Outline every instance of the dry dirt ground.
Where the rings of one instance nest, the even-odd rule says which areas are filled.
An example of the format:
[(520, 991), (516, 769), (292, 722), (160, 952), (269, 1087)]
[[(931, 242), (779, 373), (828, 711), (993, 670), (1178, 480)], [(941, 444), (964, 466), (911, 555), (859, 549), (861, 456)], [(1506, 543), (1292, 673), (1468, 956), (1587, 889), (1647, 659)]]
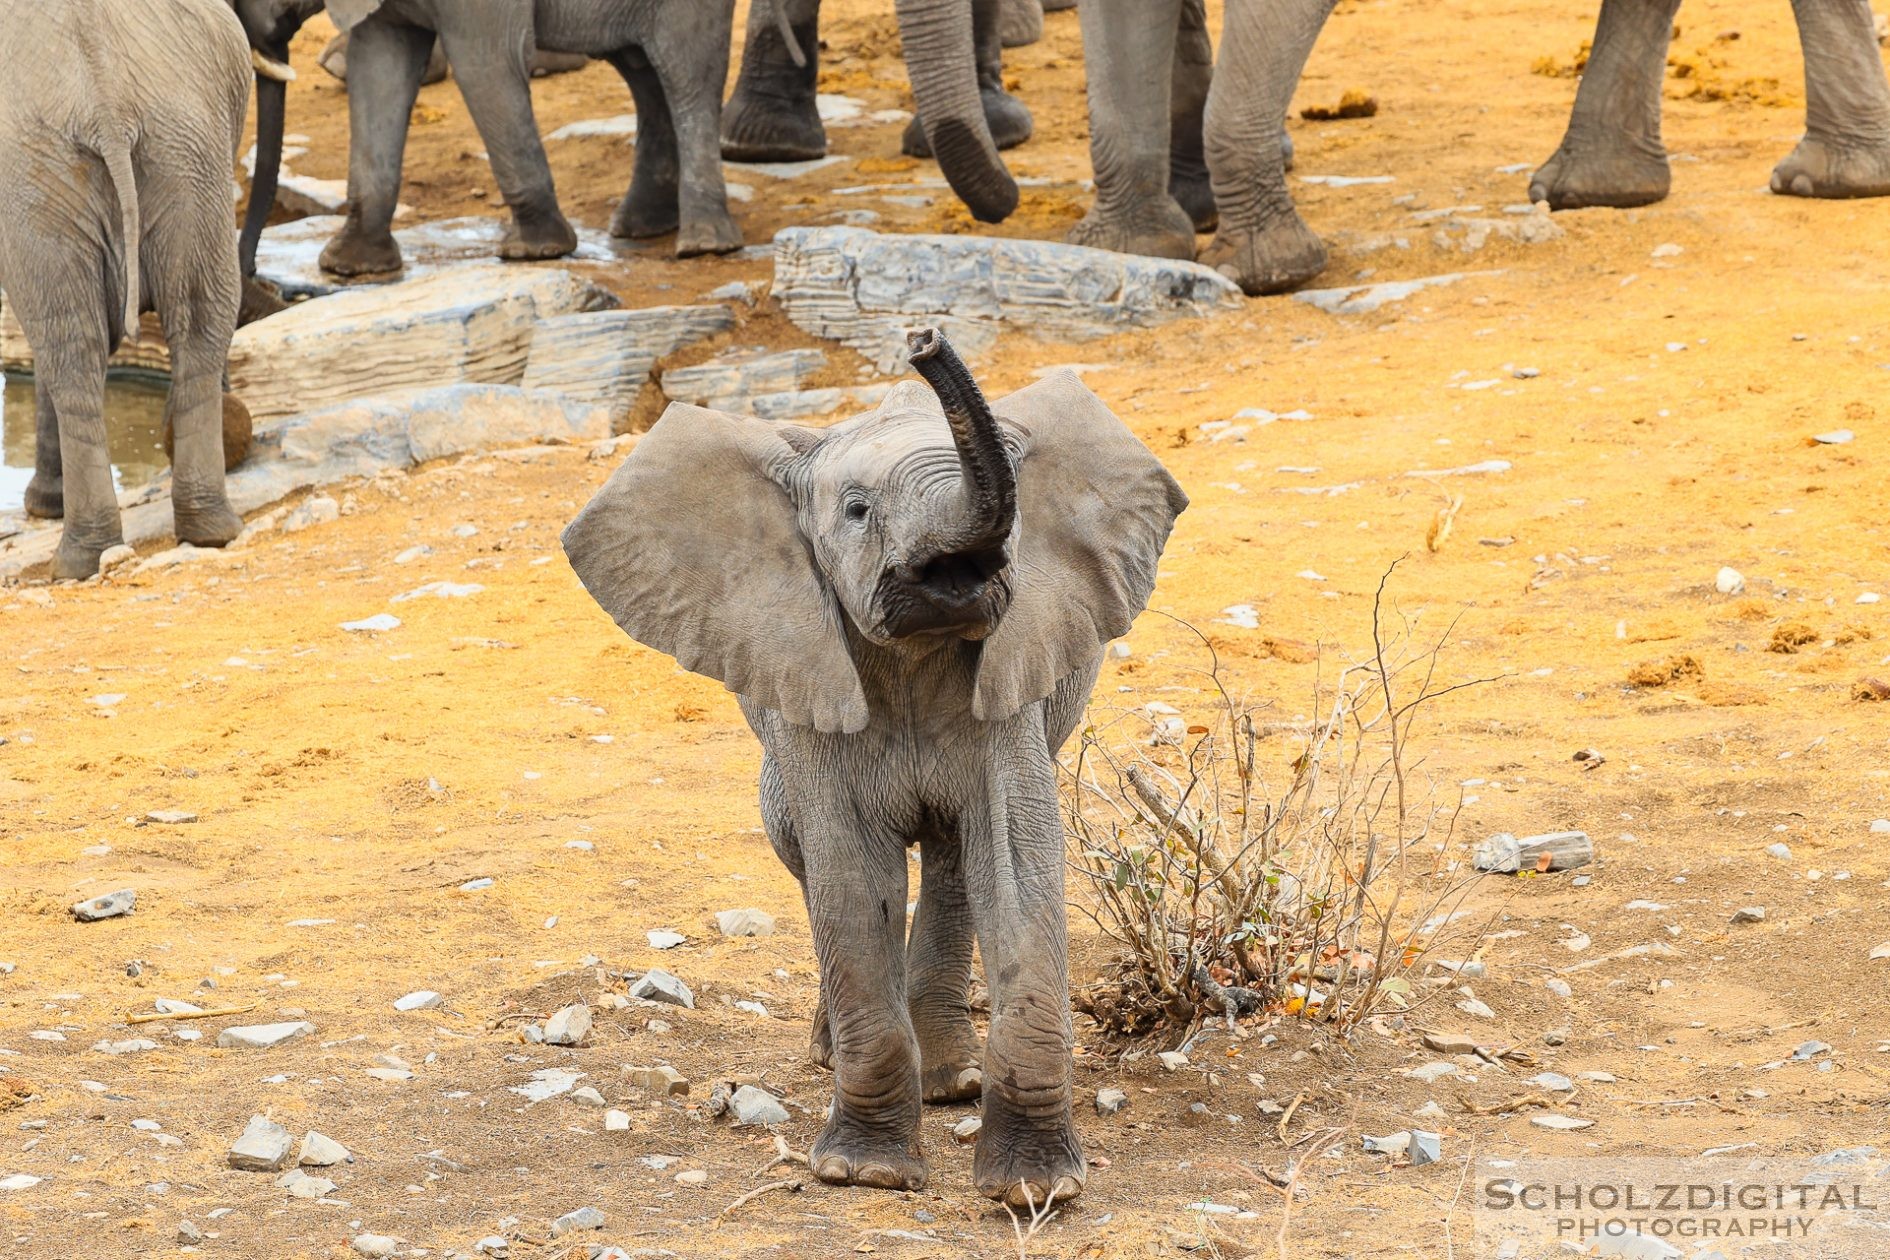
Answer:
[[(1890, 204), (1773, 198), (1764, 181), (1801, 129), (1802, 82), (1786, 4), (1693, 0), (1675, 48), (1694, 68), (1668, 85), (1674, 195), (1653, 209), (1560, 214), (1561, 239), (1464, 255), (1436, 247), (1412, 210), (1514, 203), (1559, 136), (1575, 81), (1530, 71), (1575, 56), (1596, 7), (1531, 0), (1395, 0), (1344, 6), (1316, 50), (1292, 122), (1302, 174), (1395, 175), (1392, 185), (1295, 186), (1309, 221), (1335, 245), (1327, 283), (1486, 271), (1367, 316), (1336, 318), (1281, 297), (1208, 322), (1066, 347), (1014, 333), (992, 358), (985, 385), (1003, 393), (1045, 365), (1075, 361), (1191, 492), (1152, 604), (1207, 631), (1235, 688), (1286, 718), (1306, 710), (1315, 675), (1365, 648), (1378, 578), (1401, 555), (1392, 592), (1425, 635), (1458, 618), (1442, 678), (1503, 677), (1440, 703), (1418, 734), (1432, 779), (1467, 796), (1461, 835), (1586, 828), (1601, 849), (1591, 880), (1489, 881), (1470, 903), (1492, 927), (1482, 1021), (1436, 1003), (1422, 1021), (1528, 1047), (1557, 1072), (1610, 1071), (1561, 1109), (1597, 1123), (1570, 1134), (1458, 1109), (1523, 1092), (1511, 1073), (1427, 1086), (1396, 1071), (1431, 1060), (1410, 1031), (1340, 1045), (1289, 1018), (1276, 1045), (1208, 1043), (1232, 1070), (1165, 1072), (1078, 1022), (1078, 1101), (1119, 1083), (1134, 1103), (1108, 1121), (1079, 1105), (1091, 1187), (1029, 1244), (1034, 1255), (1269, 1254), (1282, 1201), (1233, 1165), (1283, 1169), (1292, 1154), (1259, 1101), (1306, 1096), (1287, 1134), (1403, 1130), (1427, 1099), (1444, 1105), (1442, 1163), (1409, 1170), (1345, 1144), (1305, 1170), (1293, 1255), (1443, 1257), (1470, 1233), (1459, 1185), (1473, 1153), (1682, 1154), (1743, 1142), (1795, 1154), (1886, 1141), (1886, 910), (1890, 705), (1859, 699), (1890, 672), (1887, 608), (1890, 501), (1878, 452), (1890, 387)], [(350, 510), (337, 522), (122, 582), (0, 591), (8, 686), (0, 694), (0, 1112), (0, 1174), (43, 1178), (0, 1196), (0, 1252), (11, 1257), (174, 1255), (180, 1218), (208, 1232), (203, 1255), (338, 1258), (361, 1227), (435, 1255), (511, 1229), (516, 1257), (566, 1255), (548, 1220), (587, 1203), (609, 1218), (594, 1240), (676, 1256), (1017, 1255), (1011, 1224), (975, 1197), (950, 1107), (926, 1115), (932, 1185), (913, 1195), (819, 1187), (768, 1195), (717, 1221), (772, 1152), (768, 1140), (634, 1095), (622, 1067), (670, 1062), (693, 1080), (762, 1075), (789, 1098), (795, 1148), (814, 1137), (828, 1082), (803, 1056), (818, 983), (801, 903), (757, 828), (757, 750), (729, 695), (618, 635), (564, 566), (556, 535), (612, 465), (551, 447), (469, 460), (335, 491)], [(1012, 60), (1039, 129), (1013, 166), (1049, 180), (1002, 231), (1055, 238), (1081, 209), (1087, 169), (1075, 15)], [(890, 230), (963, 229), (955, 206), (897, 207), (833, 188), (928, 178), (884, 124), (832, 133), (848, 163), (792, 183), (748, 176), (747, 235), (872, 207)], [(426, 217), (476, 212), (491, 181), (452, 86), (424, 92), (406, 198)], [(252, 1113), (336, 1137), (356, 1152), (329, 1206), (296, 1200), (223, 1156)], [(605, 994), (589, 955), (611, 970), (667, 966), (695, 987), (698, 1009), (604, 1008), (584, 1049), (531, 1046), (499, 1018)], [(1206, 708), (1199, 643), (1151, 614), (1104, 673), (1099, 698)], [(864, 0), (834, 0), (824, 87), (887, 109), (904, 103), (891, 17)], [(314, 137), (306, 174), (343, 174), (343, 94), (313, 69), (314, 33), (297, 44), (291, 128)], [(552, 146), (567, 210), (601, 228), (629, 170), (619, 141)], [(657, 246), (623, 268), (623, 291), (684, 301), (735, 276), (766, 280), (765, 262), (667, 260)], [(538, 85), (544, 127), (629, 109), (621, 84), (600, 67)], [(635, 1117), (626, 1133), (564, 1097), (531, 1106), (509, 1089), (543, 1067), (570, 1067)], [(219, 1027), (298, 1017), (319, 1032), (270, 1052), (212, 1049)], [(194, 1025), (126, 1025), (161, 996), (256, 1008)], [(1371, 120), (1307, 125), (1296, 113), (1359, 86), (1383, 104)], [(778, 917), (773, 939), (723, 941), (709, 916), (749, 905)], [(79, 925), (67, 905), (124, 886), (139, 890), (135, 916)], [(1203, 427), (1246, 408), (1307, 412), (1215, 442)], [(765, 302), (731, 341), (806, 344)], [(1683, 654), (1703, 669), (1667, 686), (1631, 686), (1631, 669)], [(1654, 941), (1676, 952), (1567, 971), (1569, 1000), (1544, 986), (1561, 969)], [(1829, 1064), (1760, 1070), (1808, 1037), (1830, 1043)], [(388, 600), (439, 579), (483, 585), (470, 599)], [(346, 634), (338, 623), (392, 610), (405, 624), (383, 635)], [(420, 987), (444, 993), (446, 1008), (400, 1015), (392, 1000)], [(1325, 664), (1281, 658), (1268, 638), (1320, 644)], [(1078, 918), (1079, 977), (1107, 951)], [(137, 1034), (158, 1048), (120, 1058), (89, 1047)], [(1508, 471), (1440, 478), (1412, 474), (1491, 460)], [(1425, 535), (1458, 494), (1454, 528), (1434, 554)], [(387, 1054), (412, 1065), (404, 1082), (366, 1075)], [(194, 810), (194, 824), (135, 825), (156, 809)], [(1257, 609), (1257, 631), (1216, 622), (1236, 604)], [(1205, 1217), (1185, 1206), (1204, 1197), (1254, 1214)], [(1185, 1125), (1193, 1101), (1243, 1120)], [(1746, 575), (1743, 596), (1715, 592), (1722, 565)], [(667, 927), (689, 941), (658, 954), (644, 934)], [(1729, 926), (1733, 909), (1758, 903), (1764, 923)], [(1360, 249), (1388, 232), (1410, 248)], [(1848, 427), (1851, 445), (1807, 442)]]

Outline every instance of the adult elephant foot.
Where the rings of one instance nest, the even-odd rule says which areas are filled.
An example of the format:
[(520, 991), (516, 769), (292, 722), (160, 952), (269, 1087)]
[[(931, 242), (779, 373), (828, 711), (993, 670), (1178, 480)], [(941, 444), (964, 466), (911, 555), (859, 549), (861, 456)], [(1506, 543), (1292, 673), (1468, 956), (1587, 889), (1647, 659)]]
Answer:
[(829, 1184), (863, 1186), (906, 1191), (923, 1188), (930, 1172), (913, 1136), (904, 1138), (848, 1118), (837, 1101), (834, 1112), (809, 1153), (809, 1165), (816, 1178)]
[(980, 1194), (1020, 1210), (1042, 1210), (1051, 1202), (1064, 1204), (1080, 1195), (1086, 1181), (1086, 1167), (1067, 1106), (1055, 1118), (1034, 1119), (1009, 1108), (995, 1095), (987, 1100), (974, 1159), (974, 1180)]
[(1529, 190), (1530, 202), (1547, 202), (1552, 210), (1598, 207), (1627, 208), (1650, 205), (1667, 197), (1672, 177), (1665, 154), (1614, 146), (1575, 145), (1567, 141), (1532, 177)]
[(244, 520), (225, 502), (190, 507), (174, 505), (175, 534), (179, 542), (201, 547), (222, 547), (233, 541), (243, 532)]
[(43, 481), (37, 474), (28, 483), (23, 498), (24, 509), (27, 515), (36, 519), (53, 520), (61, 519), (64, 515), (62, 478)]
[(966, 1009), (951, 1012), (913, 1012), (920, 1047), (922, 1099), (927, 1104), (947, 1104), (968, 1102), (981, 1098), (984, 1078), (980, 1063), (979, 1037)]
[(1218, 208), (1212, 190), (1210, 178), (1204, 164), (1197, 167), (1176, 164), (1171, 170), (1169, 185), (1169, 195), (1187, 217), (1195, 233), (1213, 232), (1218, 226)]
[(1294, 211), (1260, 229), (1231, 226), (1226, 221), (1199, 260), (1231, 279), (1250, 297), (1276, 294), (1296, 289), (1317, 276), (1326, 267), (1329, 255), (1325, 245)]
[(565, 257), (575, 252), (578, 242), (576, 232), (562, 214), (555, 211), (537, 216), (515, 216), (501, 240), (498, 255), (508, 261), (534, 261)]
[[(1000, 151), (1015, 148), (1027, 141), (1033, 133), (1034, 123), (1029, 110), (1015, 97), (1000, 89), (985, 89), (980, 92), (981, 103), (994, 144)], [(920, 118), (916, 116), (908, 123), (902, 138), (902, 152), (907, 156), (930, 160), (934, 155)]]
[(683, 259), (712, 254), (726, 254), (741, 248), (743, 244), (742, 232), (725, 210), (683, 225), (679, 230), (675, 250), (676, 257)]
[(384, 230), (376, 232), (360, 227), (351, 219), (321, 252), (319, 263), (322, 270), (343, 278), (395, 274), (403, 270), (403, 261), (399, 245), (391, 233)]
[(99, 571), (99, 559), (105, 551), (122, 543), (122, 535), (115, 534), (107, 538), (91, 538), (75, 537), (72, 530), (66, 529), (53, 557), (51, 575), (56, 580), (83, 580), (96, 576)]
[(1857, 142), (1806, 135), (1792, 152), (1775, 167), (1769, 184), (1774, 194), (1831, 199), (1890, 196), (1890, 141)]
[(1131, 211), (1092, 206), (1084, 218), (1069, 231), (1066, 238), (1072, 244), (1143, 256), (1193, 260), (1196, 253), (1196, 232), (1190, 213), (1172, 198), (1152, 197)]
[(827, 140), (814, 97), (797, 93), (787, 98), (747, 91), (739, 84), (724, 111), (721, 151), (725, 160), (755, 163), (795, 162), (821, 159), (827, 153)]
[(287, 309), (288, 304), (282, 297), (278, 289), (271, 283), (252, 276), (243, 280), (238, 320), (239, 328)]

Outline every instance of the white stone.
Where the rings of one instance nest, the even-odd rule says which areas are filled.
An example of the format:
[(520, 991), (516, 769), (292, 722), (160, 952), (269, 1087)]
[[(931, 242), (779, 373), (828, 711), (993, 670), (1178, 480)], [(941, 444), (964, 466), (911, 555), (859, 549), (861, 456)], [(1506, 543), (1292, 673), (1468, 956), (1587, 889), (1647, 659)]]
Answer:
[(598, 311), (563, 315), (541, 320), (534, 329), (521, 384), (526, 389), (554, 391), (570, 399), (603, 409), (611, 421), (603, 436), (627, 418), (656, 361), (685, 347), (733, 327), (733, 318), (727, 306), (656, 306), (633, 311)]
[(303, 1167), (327, 1167), (354, 1160), (352, 1154), (340, 1143), (316, 1131), (309, 1131), (302, 1140), (297, 1161)]
[(605, 1112), (604, 1125), (606, 1131), (627, 1131), (630, 1127), (630, 1117), (628, 1113), (617, 1109), (610, 1109)]
[(258, 1049), (271, 1047), (315, 1033), (316, 1025), (306, 1021), (288, 1021), (262, 1025), (225, 1028), (218, 1036), (216, 1044), (220, 1048), (241, 1048)]
[(684, 934), (667, 929), (648, 930), (646, 937), (651, 948), (659, 950), (670, 950), (685, 943), (687, 938)]
[(0, 1190), (7, 1191), (15, 1191), (27, 1189), (41, 1183), (42, 1178), (26, 1174), (14, 1174), (0, 1179)]
[(108, 576), (121, 567), (138, 559), (138, 554), (134, 548), (120, 544), (106, 549), (99, 557), (99, 572), (101, 576)]
[(1500, 270), (1463, 273), (1449, 273), (1400, 281), (1337, 288), (1301, 290), (1293, 294), (1293, 299), (1334, 315), (1345, 315), (1371, 313), (1390, 303), (1402, 301), (1428, 288), (1450, 285), (1471, 277), (1501, 275)]
[(585, 1073), (559, 1068), (547, 1068), (534, 1071), (531, 1080), (524, 1084), (508, 1087), (510, 1091), (524, 1096), (533, 1104), (571, 1091)]
[(340, 623), (339, 629), (351, 632), (384, 632), (399, 628), (402, 623), (400, 619), (388, 614), (382, 613), (358, 620)]
[(364, 1233), (353, 1238), (351, 1246), (360, 1255), (378, 1260), (395, 1255), (399, 1247), (399, 1241), (393, 1237)]
[(333, 1181), (305, 1173), (298, 1168), (288, 1171), (274, 1183), (294, 1197), (309, 1200), (320, 1199), (333, 1192), (337, 1187)]
[(143, 1038), (134, 1038), (120, 1041), (101, 1040), (92, 1047), (94, 1051), (112, 1055), (122, 1055), (136, 1053), (157, 1048), (157, 1042)]
[(751, 1085), (744, 1085), (736, 1090), (730, 1101), (737, 1126), (764, 1126), (788, 1122), (791, 1117), (775, 1096), (764, 1089)]
[(1532, 1116), (1530, 1122), (1537, 1127), (1554, 1130), (1569, 1131), (1584, 1129), (1594, 1126), (1595, 1120), (1572, 1117), (1551, 1113)]
[(289, 512), (281, 521), (280, 530), (285, 533), (299, 532), (313, 526), (338, 520), (340, 515), (340, 507), (335, 499), (325, 496), (314, 496), (305, 500)]
[(569, 1096), (573, 1101), (581, 1105), (602, 1109), (607, 1105), (605, 1098), (595, 1087), (583, 1086), (573, 1090)]
[(434, 991), (422, 990), (409, 993), (398, 999), (393, 1004), (397, 1011), (410, 1011), (432, 1009), (442, 1006), (444, 1002), (443, 996)]
[(774, 294), (793, 323), (816, 336), (852, 346), (890, 376), (905, 366), (906, 330), (924, 324), (940, 326), (963, 356), (975, 360), (994, 345), (999, 329), (1008, 324), (1050, 339), (1081, 340), (1241, 307), (1239, 288), (1212, 269), (1190, 262), (1138, 257), (1058, 243), (973, 236), (884, 235), (852, 227), (792, 228), (776, 235)]
[(1743, 593), (1746, 588), (1746, 580), (1738, 571), (1729, 567), (1722, 567), (1716, 576), (1715, 585), (1717, 591), (1722, 594), (1734, 595)]
[(747, 908), (726, 910), (716, 914), (718, 930), (726, 937), (765, 937), (774, 935), (775, 921), (771, 915), (758, 909)]
[(396, 603), (425, 598), (439, 598), (443, 599), (464, 598), (483, 592), (485, 588), (482, 584), (472, 583), (456, 583), (444, 581), (437, 581), (425, 584), (416, 589), (393, 596), (389, 602)]
[(691, 1009), (695, 1006), (694, 995), (685, 983), (673, 975), (660, 969), (653, 969), (633, 983), (630, 989), (630, 997), (676, 1005)]
[(277, 1171), (288, 1161), (295, 1144), (293, 1138), (286, 1129), (262, 1116), (252, 1116), (243, 1133), (228, 1152), (227, 1161), (232, 1168), (248, 1171)]
[(124, 889), (74, 904), (71, 908), (72, 917), (82, 922), (93, 922), (130, 914), (135, 908), (137, 893), (132, 889)]
[(592, 1026), (592, 1017), (589, 1007), (583, 1004), (573, 1004), (555, 1013), (545, 1024), (545, 1042), (552, 1045), (573, 1046), (580, 1045), (588, 1035)]
[(1871, 822), (1869, 829), (1871, 833), (1878, 834), (1890, 834), (1890, 819), (1876, 819)]

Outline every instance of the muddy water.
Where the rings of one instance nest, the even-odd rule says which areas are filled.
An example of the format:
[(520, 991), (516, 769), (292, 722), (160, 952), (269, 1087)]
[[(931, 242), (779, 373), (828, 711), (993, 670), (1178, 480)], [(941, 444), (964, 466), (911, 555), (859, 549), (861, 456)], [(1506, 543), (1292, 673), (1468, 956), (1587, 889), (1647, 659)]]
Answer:
[[(163, 384), (149, 381), (112, 379), (107, 383), (105, 405), (114, 480), (119, 491), (134, 489), (149, 482), (168, 467), (161, 436), (167, 390)], [(35, 455), (35, 392), (32, 380), (9, 375), (0, 391), (0, 504), (0, 513), (18, 512), (32, 474)]]

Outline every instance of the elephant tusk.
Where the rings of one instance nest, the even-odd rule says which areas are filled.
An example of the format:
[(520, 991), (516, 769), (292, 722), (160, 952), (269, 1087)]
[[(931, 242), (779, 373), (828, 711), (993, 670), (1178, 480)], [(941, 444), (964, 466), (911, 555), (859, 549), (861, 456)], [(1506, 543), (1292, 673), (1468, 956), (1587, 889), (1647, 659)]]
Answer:
[(288, 64), (272, 59), (258, 50), (251, 48), (251, 59), (254, 70), (259, 77), (287, 84), (296, 80), (296, 71)]
[(779, 32), (794, 64), (798, 68), (806, 68), (807, 58), (793, 30), (784, 8), (784, 0), (762, 0), (771, 5), (773, 16)]

